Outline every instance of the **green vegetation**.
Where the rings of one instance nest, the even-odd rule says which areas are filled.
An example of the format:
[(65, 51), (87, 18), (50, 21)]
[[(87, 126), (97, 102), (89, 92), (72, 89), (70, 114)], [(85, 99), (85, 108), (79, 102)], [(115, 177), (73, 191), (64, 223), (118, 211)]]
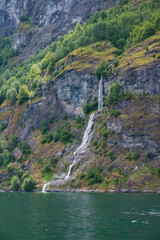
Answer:
[[(125, 92), (123, 91), (121, 86), (117, 80), (116, 83), (111, 86), (110, 89), (110, 90), (105, 102), (106, 102), (106, 105), (111, 106), (109, 105), (113, 105), (117, 103), (122, 100), (126, 100), (125, 99), (127, 100), (131, 98), (132, 97), (132, 93), (125, 91)], [(110, 111), (114, 113), (113, 114), (115, 113), (116, 115), (116, 112), (114, 110)], [(118, 115), (118, 112), (117, 113)]]
[(83, 108), (83, 112), (86, 114), (90, 114), (89, 113), (98, 109), (98, 102), (97, 98), (94, 98), (93, 102), (91, 103), (86, 103)]
[[(64, 69), (64, 66), (60, 60), (67, 56), (72, 58), (71, 52), (77, 49), (99, 41), (110, 41), (117, 49), (115, 52), (115, 56), (120, 54), (128, 48), (138, 43), (151, 36), (160, 30), (160, 8), (158, 0), (148, 1), (143, 1), (138, 4), (134, 4), (130, 1), (125, 0), (121, 0), (119, 5), (107, 10), (97, 12), (89, 18), (87, 22), (82, 25), (78, 23), (74, 30), (63, 36), (59, 36), (57, 40), (53, 42), (43, 50), (39, 51), (37, 55), (31, 57), (17, 66), (13, 61), (7, 68), (6, 65), (10, 58), (19, 53), (13, 51), (9, 38), (1, 39), (0, 42), (0, 64), (2, 67), (0, 71), (1, 72), (0, 81), (0, 104), (7, 98), (13, 105), (17, 97), (19, 105), (29, 99), (28, 89), (20, 88), (23, 85), (29, 86), (29, 92), (39, 87), (44, 82), (52, 80), (52, 76), (46, 75), (53, 72), (53, 79)], [(106, 70), (108, 63), (104, 62), (97, 68), (96, 72), (98, 77), (102, 76), (106, 77)], [(24, 14), (20, 18), (21, 24), (32, 25), (30, 18)], [(118, 67), (118, 59), (113, 60), (113, 67)], [(54, 65), (58, 63), (58, 69), (54, 69)], [(42, 72), (44, 73), (44, 77), (40, 77)], [(19, 93), (19, 88), (21, 89)]]
[(5, 129), (7, 129), (5, 128), (9, 125), (6, 123), (1, 123), (0, 126), (0, 132), (1, 132)]
[(109, 66), (108, 62), (103, 62), (97, 67), (96, 71), (96, 75), (98, 78), (99, 80), (101, 77), (106, 78), (107, 74), (108, 66)]
[(23, 154), (29, 154), (31, 152), (31, 148), (28, 142), (29, 141), (23, 140), (21, 140), (20, 144), (19, 142), (19, 147)]
[(22, 85), (19, 90), (19, 92), (17, 97), (18, 101), (17, 99), (18, 104), (22, 104), (23, 103), (29, 99), (29, 92), (27, 86), (23, 85)]
[(103, 180), (102, 169), (99, 167), (90, 166), (87, 171), (86, 173), (86, 177), (88, 185), (92, 185), (96, 183), (101, 183)]
[(7, 166), (10, 162), (14, 161), (14, 158), (10, 151), (8, 143), (5, 139), (1, 138), (0, 141), (0, 166)]
[(20, 181), (18, 177), (17, 176), (13, 176), (11, 180), (11, 186), (13, 190), (17, 191), (20, 187)]
[(116, 117), (120, 115), (121, 114), (120, 111), (119, 111), (115, 109), (111, 109), (110, 112), (110, 116), (112, 117)]
[(22, 186), (23, 190), (27, 191), (31, 191), (35, 189), (36, 185), (36, 184), (35, 180), (31, 177), (26, 177), (24, 180), (23, 185)]

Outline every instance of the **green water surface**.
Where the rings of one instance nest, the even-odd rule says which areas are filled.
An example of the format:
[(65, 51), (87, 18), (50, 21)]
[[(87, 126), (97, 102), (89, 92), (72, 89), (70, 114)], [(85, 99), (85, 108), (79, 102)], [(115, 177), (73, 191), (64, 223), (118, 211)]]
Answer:
[(67, 240), (102, 240), (100, 239), (115, 240), (123, 239), (130, 240), (134, 239), (141, 240), (160, 240), (160, 194), (110, 194), (88, 193), (13, 193), (0, 193), (0, 240)]

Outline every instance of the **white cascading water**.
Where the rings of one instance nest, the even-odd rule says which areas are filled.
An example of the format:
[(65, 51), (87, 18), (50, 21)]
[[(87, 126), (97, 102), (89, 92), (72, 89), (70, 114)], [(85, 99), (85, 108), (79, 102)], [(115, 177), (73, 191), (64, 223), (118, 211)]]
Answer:
[(76, 161), (79, 154), (81, 153), (87, 148), (89, 141), (92, 131), (92, 130), (94, 123), (94, 119), (95, 113), (94, 113), (90, 116), (89, 120), (88, 125), (83, 136), (82, 142), (80, 146), (78, 147), (74, 153), (74, 158), (75, 156), (73, 163), (70, 165), (68, 173), (65, 179), (68, 179), (71, 173), (72, 168), (74, 165)]
[(44, 184), (42, 189), (42, 193), (45, 193), (46, 191), (46, 187), (51, 183), (49, 182), (48, 182)]
[(103, 108), (103, 77), (101, 77), (99, 85), (99, 89), (98, 102), (98, 111), (101, 112)]
[[(94, 119), (95, 113), (94, 113), (90, 116), (89, 120), (88, 125), (84, 133), (83, 138), (81, 144), (76, 150), (74, 153), (74, 160), (72, 164), (70, 165), (67, 176), (66, 175), (65, 180), (66, 180), (70, 177), (72, 169), (80, 153), (82, 153), (88, 147), (89, 141), (91, 136), (94, 123)], [(99, 89), (98, 102), (98, 111), (102, 111), (103, 107), (103, 78), (101, 77), (99, 85)], [(43, 185), (42, 192), (45, 193), (46, 191), (46, 187), (51, 183), (49, 182)]]

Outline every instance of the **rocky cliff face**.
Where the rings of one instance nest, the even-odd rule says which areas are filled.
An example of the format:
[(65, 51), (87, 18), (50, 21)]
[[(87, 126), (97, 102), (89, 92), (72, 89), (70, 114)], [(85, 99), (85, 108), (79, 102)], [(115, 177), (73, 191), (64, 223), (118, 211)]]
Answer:
[[(13, 37), (13, 44), (14, 50), (21, 46), (27, 46), (21, 50), (22, 52), (23, 58), (27, 58), (31, 53), (34, 54), (40, 49), (43, 48), (52, 41), (58, 36), (67, 33), (76, 23), (85, 21), (87, 18), (97, 10), (102, 9), (108, 8), (115, 4), (118, 0), (110, 0), (105, 2), (104, 0), (95, 0), (93, 5), (93, 0), (49, 0), (45, 1), (41, 0), (0, 0), (0, 38), (14, 32), (16, 30)], [(28, 29), (21, 29), (17, 28), (20, 21), (19, 17), (23, 14), (31, 18), (33, 26)]]

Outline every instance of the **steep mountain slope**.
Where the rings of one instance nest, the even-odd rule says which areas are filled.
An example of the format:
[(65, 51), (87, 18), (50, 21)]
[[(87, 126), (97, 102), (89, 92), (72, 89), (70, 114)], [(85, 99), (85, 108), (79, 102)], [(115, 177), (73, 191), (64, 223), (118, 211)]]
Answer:
[[(0, 138), (0, 188), (4, 190), (17, 189), (29, 190), (33, 189), (35, 184), (32, 176), (36, 180), (37, 190), (41, 190), (44, 183), (49, 181), (48, 190), (77, 190), (124, 191), (160, 191), (160, 111), (159, 107), (160, 81), (160, 27), (158, 21), (158, 14), (156, 6), (147, 1), (139, 6), (140, 2), (132, 1), (127, 5), (103, 11), (98, 12), (83, 25), (77, 23), (75, 30), (54, 42), (38, 54), (20, 63), (22, 55), (25, 58), (40, 48), (41, 44), (36, 48), (32, 43), (36, 37), (39, 45), (40, 34), (44, 34), (47, 41), (43, 44), (50, 42), (54, 24), (48, 20), (58, 21), (67, 18), (70, 24), (78, 12), (84, 21), (90, 13), (88, 9), (94, 12), (98, 6), (90, 1), (79, 1), (75, 2), (71, 1), (59, 1), (56, 8), (51, 7), (52, 1), (25, 1), (19, 2), (14, 1), (5, 3), (5, 9), (19, 9), (20, 22), (14, 36), (26, 34), (34, 29), (39, 29), (35, 35), (29, 35), (31, 44), (26, 46), (18, 56), (8, 59), (8, 66), (3, 59), (0, 80)], [(80, 144), (90, 116), (95, 111), (91, 135), (86, 149), (80, 152), (71, 170), (71, 175), (65, 180), (69, 167), (75, 159), (75, 151)], [(97, 112), (99, 89), (99, 83), (102, 76), (103, 82), (103, 110)], [(100, 1), (99, 6), (103, 9), (110, 5), (113, 1)], [(126, 18), (130, 19), (131, 23), (129, 23), (121, 34)], [(138, 25), (132, 29), (132, 21), (136, 24), (134, 16), (138, 16)], [(152, 17), (152, 22), (148, 23), (147, 11)], [(27, 182), (31, 182), (31, 189), (28, 189)], [(77, 8), (71, 17), (71, 9)], [(0, 1), (2, 9), (4, 6), (5, 1)], [(55, 27), (55, 36), (60, 35)], [(31, 24), (30, 15), (34, 20)], [(86, 12), (82, 14), (85, 5)], [(58, 15), (52, 15), (55, 10)], [(4, 28), (4, 35), (8, 30)], [(16, 5), (24, 2), (25, 5)], [(40, 9), (38, 15), (36, 9)], [(159, 2), (154, 0), (155, 5)], [(45, 35), (45, 31), (50, 35)]]
[(66, 33), (74, 27), (76, 23), (86, 21), (88, 17), (96, 11), (102, 9), (106, 9), (114, 5), (118, 0), (112, 0), (107, 1), (101, 0), (95, 0), (93, 5), (93, 1), (89, 0), (58, 0), (49, 0), (45, 1), (41, 0), (36, 0), (32, 1), (28, 0), (16, 0), (12, 1), (4, 0), (0, 0), (0, 37), (3, 37), (7, 35), (16, 31), (13, 35), (13, 48), (16, 49), (20, 47), (20, 51), (21, 55), (25, 59), (31, 55), (35, 54), (38, 50), (43, 48), (57, 38), (57, 36), (62, 35)]

